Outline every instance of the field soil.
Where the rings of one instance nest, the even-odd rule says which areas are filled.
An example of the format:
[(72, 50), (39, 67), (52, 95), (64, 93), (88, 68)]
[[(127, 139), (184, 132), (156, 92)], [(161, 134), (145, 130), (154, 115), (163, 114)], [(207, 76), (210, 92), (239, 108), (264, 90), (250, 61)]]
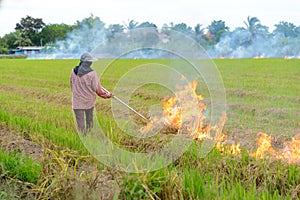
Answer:
[(40, 160), (42, 157), (44, 152), (43, 147), (36, 143), (30, 140), (18, 135), (13, 131), (4, 128), (0, 129), (0, 149), (2, 149), (5, 151), (23, 153), (31, 158), (35, 160)]
[[(73, 193), (77, 198), (81, 196), (83, 200), (86, 196), (90, 199), (94, 199), (94, 197), (99, 196), (103, 199), (112, 199), (117, 191), (118, 187), (110, 172), (106, 171), (107, 170), (101, 171), (97, 170), (96, 166), (86, 164), (82, 164), (78, 170), (82, 172), (89, 173), (91, 177), (92, 183), (84, 181), (79, 181), (72, 187)], [(19, 135), (14, 131), (4, 128), (0, 128), (0, 149), (9, 152), (15, 152), (23, 154), (36, 161), (42, 163), (44, 159), (44, 148), (40, 145), (34, 142)], [(34, 186), (28, 183), (6, 177), (1, 175), (0, 180), (1, 185), (6, 188), (10, 188), (11, 192), (15, 195), (27, 199), (34, 199), (33, 194), (31, 190)], [(89, 188), (92, 187), (92, 190), (88, 190), (90, 194), (87, 193), (87, 188)]]

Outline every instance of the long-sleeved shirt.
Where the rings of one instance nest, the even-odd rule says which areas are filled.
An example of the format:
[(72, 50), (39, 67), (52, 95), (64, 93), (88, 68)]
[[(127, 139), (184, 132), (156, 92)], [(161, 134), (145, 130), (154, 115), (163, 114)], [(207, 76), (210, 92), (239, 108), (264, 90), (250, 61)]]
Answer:
[(97, 73), (94, 71), (92, 71), (82, 76), (81, 77), (76, 75), (72, 69), (72, 71), (70, 77), (70, 83), (72, 90), (72, 108), (75, 109), (89, 109), (95, 106), (96, 100), (96, 94), (101, 97), (104, 98), (110, 98), (112, 93), (106, 92), (103, 90), (98, 77)]

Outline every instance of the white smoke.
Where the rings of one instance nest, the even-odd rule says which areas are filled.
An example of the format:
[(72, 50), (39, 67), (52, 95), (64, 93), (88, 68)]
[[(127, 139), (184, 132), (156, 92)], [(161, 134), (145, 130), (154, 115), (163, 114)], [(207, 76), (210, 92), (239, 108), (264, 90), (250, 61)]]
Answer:
[(240, 29), (235, 30), (235, 31), (225, 34), (216, 45), (209, 49), (208, 50), (208, 54), (213, 58), (218, 58), (222, 57), (229, 58), (233, 57), (236, 58), (251, 58), (256, 57), (273, 58), (284, 57), (295, 58), (300, 56), (300, 38), (285, 37), (281, 34), (265, 34), (257, 35), (252, 38), (251, 33), (246, 30)]
[[(126, 49), (134, 49), (133, 45), (146, 47), (144, 49), (131, 52), (124, 57), (129, 58), (169, 58), (173, 56), (163, 51), (156, 51), (152, 48), (163, 48), (169, 45), (165, 37), (161, 40), (161, 34), (157, 29), (145, 28), (144, 31), (137, 31), (131, 30), (116, 34), (111, 37), (111, 34), (105, 34), (109, 31), (105, 29), (104, 23), (99, 20), (96, 20), (91, 23), (84, 21), (79, 24), (77, 29), (70, 32), (65, 40), (57, 41), (52, 45), (47, 46), (40, 54), (36, 54), (29, 57), (35, 59), (41, 58), (42, 59), (58, 59), (79, 58), (82, 53), (95, 51), (99, 54), (101, 58), (112, 58), (120, 55), (120, 52), (126, 52)], [(217, 44), (206, 49), (208, 54), (211, 58), (218, 58), (222, 57), (227, 58), (245, 58), (262, 57), (266, 58), (281, 57), (298, 58), (300, 55), (300, 37), (293, 38), (284, 36), (280, 34), (271, 34), (267, 32), (258, 34), (254, 36), (248, 31), (242, 28), (238, 28), (233, 31), (225, 33)], [(185, 44), (181, 45), (179, 40), (174, 48), (189, 49), (187, 48), (193, 49)]]
[(68, 59), (79, 58), (82, 53), (86, 52), (90, 52), (98, 46), (104, 43), (106, 38), (105, 34), (105, 30), (104, 23), (99, 20), (96, 20), (91, 23), (86, 20), (80, 23), (76, 29), (68, 33), (66, 39), (57, 41), (53, 44), (45, 47), (40, 54), (36, 54), (29, 57), (29, 59)]

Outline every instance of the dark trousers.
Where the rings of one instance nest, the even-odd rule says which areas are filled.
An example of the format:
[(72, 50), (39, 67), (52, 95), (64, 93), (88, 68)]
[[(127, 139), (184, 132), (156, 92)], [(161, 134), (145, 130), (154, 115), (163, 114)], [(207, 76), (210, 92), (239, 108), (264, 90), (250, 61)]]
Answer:
[[(93, 127), (93, 113), (94, 107), (93, 107), (89, 109), (73, 109), (75, 114), (78, 130), (85, 134), (86, 134), (87, 131)], [(86, 125), (85, 123), (86, 120)]]

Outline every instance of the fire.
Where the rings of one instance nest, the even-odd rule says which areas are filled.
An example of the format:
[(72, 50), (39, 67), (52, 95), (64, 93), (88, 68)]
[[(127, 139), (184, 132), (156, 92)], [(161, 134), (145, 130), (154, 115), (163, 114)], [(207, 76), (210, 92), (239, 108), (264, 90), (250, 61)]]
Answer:
[[(163, 99), (162, 103), (163, 109), (163, 115), (165, 119), (166, 124), (170, 127), (177, 129), (181, 128), (183, 124), (189, 124), (184, 128), (190, 129), (195, 120), (194, 117), (198, 117), (200, 118), (199, 122), (205, 119), (205, 117), (202, 113), (206, 108), (205, 104), (201, 101), (204, 99), (201, 95), (197, 95), (196, 93), (197, 81), (194, 81), (184, 86), (176, 85), (177, 91), (175, 93), (175, 97), (167, 98)], [(183, 122), (183, 107), (186, 113), (193, 113), (189, 116), (185, 116)], [(193, 115), (195, 108), (199, 116), (195, 116)], [(184, 80), (183, 76), (180, 80)], [(194, 103), (196, 99), (196, 104)]]
[(182, 108), (178, 106), (176, 106), (177, 100), (177, 98), (173, 97), (169, 99), (164, 99), (162, 102), (163, 107), (164, 111), (163, 113), (165, 117), (166, 122), (172, 127), (178, 129), (180, 128), (182, 122), (181, 118), (182, 114)]
[[(206, 110), (206, 106), (203, 101), (204, 100), (203, 96), (196, 93), (196, 90), (198, 82), (197, 81), (193, 81), (184, 86), (176, 86), (177, 90), (174, 97), (168, 98), (163, 99), (161, 103), (163, 108), (163, 120), (153, 119), (141, 130), (142, 133), (146, 133), (150, 131), (152, 127), (156, 125), (156, 122), (164, 122), (165, 126), (178, 130), (182, 133), (188, 134), (194, 139), (198, 141), (207, 140), (214, 140), (216, 143), (216, 149), (220, 150), (222, 154), (241, 154), (240, 145), (235, 143), (230, 144), (228, 142), (226, 134), (222, 132), (224, 126), (227, 118), (225, 112), (220, 120), (219, 124), (215, 125), (205, 124), (206, 117), (202, 112)], [(183, 81), (186, 79), (182, 76), (181, 81)], [(197, 127), (196, 132), (194, 128), (195, 124)], [(197, 116), (194, 116), (196, 112)]]
[(221, 119), (217, 128), (216, 146), (215, 148), (220, 151), (222, 155), (226, 154), (237, 155), (241, 154), (240, 143), (238, 143), (234, 140), (229, 140), (228, 141), (227, 136), (222, 130), (224, 126), (227, 119), (226, 114), (224, 113)]
[(295, 135), (297, 136), (292, 137), (291, 141), (289, 141), (284, 143), (285, 148), (279, 151), (277, 158), (278, 159), (282, 159), (288, 162), (289, 163), (300, 163), (300, 134)]
[[(219, 123), (215, 125), (207, 124), (205, 120), (206, 116), (202, 112), (206, 110), (206, 106), (203, 102), (204, 98), (196, 93), (197, 81), (194, 81), (184, 86), (177, 86), (177, 92), (175, 92), (175, 96), (170, 98), (166, 98), (162, 100), (163, 113), (163, 117), (151, 117), (151, 121), (140, 131), (143, 133), (147, 133), (159, 124), (163, 124), (166, 126), (176, 130), (180, 133), (189, 134), (194, 139), (198, 141), (209, 140), (213, 140), (216, 142), (215, 149), (221, 152), (222, 155), (226, 154), (235, 155), (241, 154), (240, 144), (232, 139), (228, 139), (226, 134), (223, 132), (223, 128), (227, 119), (225, 112), (221, 117)], [(250, 154), (251, 156), (259, 159), (266, 158), (266, 157), (284, 161), (288, 163), (300, 163), (300, 134), (295, 136), (289, 141), (284, 143), (284, 148), (277, 150), (272, 146), (272, 137), (260, 131), (257, 135), (257, 147), (256, 151)], [(186, 80), (182, 76), (181, 81)], [(189, 111), (195, 111), (196, 108), (196, 117), (194, 112)], [(195, 124), (197, 128), (195, 131)]]
[(256, 151), (250, 155), (254, 156), (252, 157), (260, 158), (260, 159), (265, 157), (265, 155), (269, 153), (269, 154), (273, 155), (275, 154), (275, 150), (272, 147), (271, 140), (271, 136), (268, 135), (264, 133), (260, 132), (256, 135), (260, 136), (257, 140), (258, 147)]
[(239, 155), (241, 153), (240, 144), (238, 143), (231, 144), (221, 143), (217, 143), (216, 145), (216, 149), (220, 151), (222, 155), (226, 154), (235, 155)]
[(259, 56), (252, 57), (255, 59), (261, 59), (265, 57), (261, 55)]
[(140, 132), (146, 134), (144, 133), (148, 133), (151, 129), (153, 125), (153, 123), (151, 120), (150, 123), (149, 121), (145, 127), (142, 127), (141, 131), (140, 129)]
[(282, 149), (276, 150), (272, 147), (271, 138), (272, 140), (271, 136), (261, 132), (257, 134), (260, 136), (257, 140), (257, 143), (258, 147), (256, 151), (252, 154), (251, 153), (252, 156), (260, 159), (266, 157), (267, 155), (278, 160), (280, 160), (284, 161), (288, 163), (300, 163), (300, 134), (295, 135), (297, 136), (292, 137), (291, 141), (285, 142), (284, 144), (284, 148)]

